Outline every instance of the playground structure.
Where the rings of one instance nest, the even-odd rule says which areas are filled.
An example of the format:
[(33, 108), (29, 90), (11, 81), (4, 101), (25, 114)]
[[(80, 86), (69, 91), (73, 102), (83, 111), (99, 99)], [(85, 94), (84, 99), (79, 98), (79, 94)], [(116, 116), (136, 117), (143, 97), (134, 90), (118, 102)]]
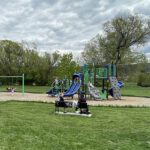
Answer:
[[(84, 81), (85, 93), (90, 95), (95, 99), (102, 99), (100, 100), (108, 99), (109, 94), (110, 95), (115, 99), (121, 99), (121, 93), (120, 88), (123, 87), (123, 84), (120, 80), (119, 83), (116, 77), (116, 66), (113, 64), (103, 65), (105, 66), (100, 67), (96, 67), (93, 65), (90, 70), (87, 64), (85, 64), (84, 67), (83, 71), (84, 73)], [(100, 83), (101, 87), (102, 87), (101, 90), (96, 88), (96, 83)], [(111, 86), (111, 87), (108, 86), (112, 85)]]
[(63, 80), (58, 80), (57, 77), (51, 85), (52, 88), (47, 92), (45, 93), (48, 94), (50, 96), (56, 96), (60, 93), (65, 92), (69, 87), (71, 82), (70, 81), (70, 80), (65, 77), (64, 78)]
[[(91, 113), (87, 113), (88, 107), (87, 102), (86, 104), (87, 95), (89, 95), (94, 98), (94, 100), (98, 99), (103, 100), (109, 99), (108, 98), (109, 93), (115, 100), (121, 99), (121, 94), (120, 89), (123, 85), (123, 83), (122, 82), (118, 82), (116, 76), (116, 66), (113, 64), (106, 65), (98, 68), (94, 67), (91, 70), (89, 69), (87, 64), (85, 64), (83, 69), (83, 73), (74, 73), (72, 79), (72, 83), (68, 90), (65, 92), (63, 96), (59, 97), (59, 101), (55, 101), (55, 112), (56, 114), (69, 115), (82, 115), (82, 109), (85, 110), (86, 110), (84, 114), (83, 112), (83, 116), (88, 116), (89, 118), (92, 114)], [(78, 104), (80, 109), (80, 113), (76, 112), (66, 112), (66, 108), (73, 107), (74, 105), (74, 103), (69, 101), (64, 101), (64, 100), (63, 97), (70, 97), (74, 98), (73, 97), (77, 92), (79, 96), (79, 99), (80, 101), (81, 93), (84, 93), (84, 95), (82, 95), (85, 101), (80, 103), (78, 100)], [(99, 80), (97, 81), (102, 82), (102, 88), (101, 90), (95, 87), (96, 80)], [(64, 108), (64, 112), (60, 112), (59, 109), (60, 107)], [(109, 83), (111, 86), (110, 90), (109, 88)]]
[[(89, 98), (89, 99), (93, 98), (95, 100), (104, 100), (108, 99), (109, 94), (110, 95), (116, 100), (121, 99), (121, 86), (122, 88), (124, 84), (120, 81), (117, 80), (116, 75), (116, 66), (113, 64), (108, 64), (101, 67), (97, 66), (96, 67), (93, 65), (89, 67), (86, 63), (83, 68), (82, 73), (74, 73), (72, 77), (72, 81), (71, 85), (70, 85), (70, 81), (66, 78), (62, 79), (64, 80), (59, 80), (56, 78), (51, 87), (53, 87), (46, 93), (49, 95), (54, 96), (58, 96), (59, 93), (64, 93), (63, 97), (72, 97), (73, 99), (74, 94), (84, 91), (85, 95), (85, 98)], [(96, 86), (100, 87), (102, 88), (96, 88)]]
[[(91, 100), (92, 97), (95, 101), (97, 99), (104, 100), (108, 99), (109, 94), (110, 95), (115, 99), (121, 99), (121, 90), (120, 92), (121, 86), (122, 88), (124, 84), (120, 81), (117, 80), (116, 75), (116, 66), (113, 64), (104, 65), (103, 67), (94, 67), (96, 66), (88, 67), (88, 66), (86, 63), (83, 68), (83, 73), (74, 73), (72, 79), (72, 83), (68, 90), (64, 93), (64, 97), (72, 97), (73, 99), (74, 94), (81, 92), (79, 91), (84, 91), (86, 99), (89, 94)], [(96, 88), (96, 84), (99, 83), (100, 86), (101, 84), (101, 89)]]

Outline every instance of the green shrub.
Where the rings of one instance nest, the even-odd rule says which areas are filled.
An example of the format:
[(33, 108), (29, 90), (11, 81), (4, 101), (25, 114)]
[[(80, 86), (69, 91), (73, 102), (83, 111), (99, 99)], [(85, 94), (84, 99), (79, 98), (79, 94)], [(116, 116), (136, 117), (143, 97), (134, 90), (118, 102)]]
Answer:
[(138, 76), (138, 80), (137, 85), (139, 86), (146, 87), (150, 87), (150, 73), (142, 73)]
[(138, 81), (139, 73), (134, 73), (136, 74), (128, 74), (130, 75), (126, 76), (126, 80), (124, 81), (131, 82), (137, 82)]

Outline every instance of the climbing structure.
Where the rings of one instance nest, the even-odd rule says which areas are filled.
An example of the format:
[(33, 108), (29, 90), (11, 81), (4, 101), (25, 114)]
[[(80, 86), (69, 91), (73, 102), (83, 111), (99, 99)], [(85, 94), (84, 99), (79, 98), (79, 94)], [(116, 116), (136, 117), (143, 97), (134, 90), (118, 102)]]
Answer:
[(112, 89), (111, 87), (112, 92), (112, 96), (114, 97), (114, 99), (118, 100), (116, 99), (121, 99), (121, 91), (119, 86), (118, 85), (118, 81), (116, 77), (109, 77), (109, 78), (111, 85)]
[[(118, 81), (116, 77), (116, 66), (113, 64), (109, 64), (101, 67), (94, 67), (93, 65), (91, 69), (88, 69), (88, 65), (84, 65), (84, 72), (85, 84), (88, 85), (88, 90), (90, 95), (95, 99), (108, 99), (108, 95), (110, 94), (114, 99), (121, 99), (121, 93), (120, 88), (124, 85)], [(98, 82), (100, 87), (101, 85), (101, 90), (95, 87)]]

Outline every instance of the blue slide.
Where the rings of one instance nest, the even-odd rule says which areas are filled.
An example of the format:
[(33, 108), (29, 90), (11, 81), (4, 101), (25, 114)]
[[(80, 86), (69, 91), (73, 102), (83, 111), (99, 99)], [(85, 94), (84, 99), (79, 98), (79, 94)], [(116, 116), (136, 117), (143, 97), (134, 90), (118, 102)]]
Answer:
[(121, 81), (118, 81), (117, 85), (120, 89), (121, 88), (124, 86), (124, 83)]
[(81, 85), (80, 83), (73, 82), (69, 89), (64, 93), (64, 97), (70, 97), (74, 95), (79, 89)]

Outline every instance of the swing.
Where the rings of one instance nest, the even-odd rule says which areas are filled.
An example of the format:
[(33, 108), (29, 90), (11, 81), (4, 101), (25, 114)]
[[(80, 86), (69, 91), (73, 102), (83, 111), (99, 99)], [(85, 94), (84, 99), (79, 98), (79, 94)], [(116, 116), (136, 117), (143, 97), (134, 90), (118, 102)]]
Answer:
[[(3, 84), (8, 86), (6, 87), (5, 85), (5, 90), (3, 91), (14, 92), (16, 91), (16, 88), (13, 87), (14, 85), (16, 87), (18, 84), (18, 78), (21, 78), (22, 94), (24, 94), (24, 74), (21, 75), (23, 76), (0, 76), (1, 80), (5, 83)], [(9, 78), (9, 81), (7, 81), (7, 78)], [(14, 81), (14, 77), (15, 79), (15, 84)]]
[[(16, 82), (14, 84), (14, 79), (15, 78), (11, 77), (8, 83), (9, 83), (8, 87), (6, 88), (7, 92), (13, 92), (11, 93), (16, 92), (17, 79), (15, 80)], [(14, 87), (15, 85), (15, 89)], [(10, 82), (10, 80), (11, 80), (11, 81)]]

